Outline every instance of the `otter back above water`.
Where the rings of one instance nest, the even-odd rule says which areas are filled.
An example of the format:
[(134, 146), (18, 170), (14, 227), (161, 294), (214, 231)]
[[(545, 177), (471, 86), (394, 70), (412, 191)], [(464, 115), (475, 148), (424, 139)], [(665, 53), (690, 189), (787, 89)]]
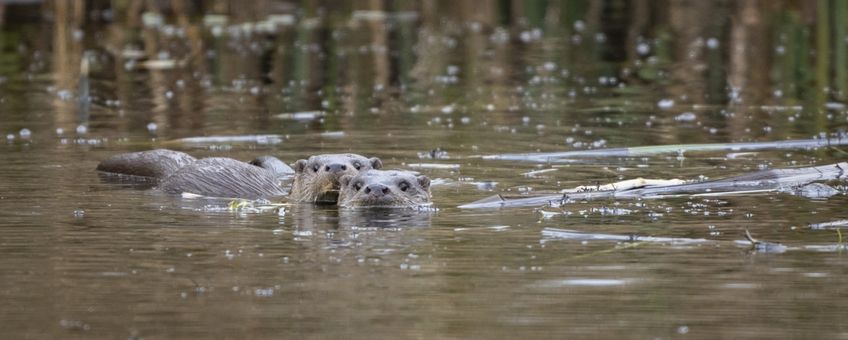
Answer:
[(102, 172), (146, 178), (158, 182), (158, 189), (171, 194), (188, 193), (213, 197), (256, 199), (263, 198), (268, 199), (284, 196), (288, 193), (280, 185), (281, 178), (292, 172), (288, 166), (272, 156), (262, 156), (249, 163), (242, 162), (234, 159), (219, 157), (197, 159), (185, 153), (164, 149), (145, 151), (115, 155), (103, 161), (97, 166), (97, 170)]
[(127, 153), (115, 155), (104, 160), (99, 163), (96, 170), (109, 173), (143, 177), (160, 180), (175, 172), (181, 168), (195, 161), (195, 158), (185, 153), (166, 149), (156, 149), (147, 151)]
[(177, 194), (188, 193), (213, 197), (256, 199), (267, 199), (280, 197), (288, 194), (281, 185), (281, 179), (289, 177), (293, 174), (294, 179), (289, 200), (300, 202), (336, 204), (340, 187), (339, 180), (343, 176), (352, 176), (364, 171), (381, 168), (382, 162), (377, 158), (369, 158), (355, 154), (325, 154), (312, 156), (294, 163), (294, 169), (272, 156), (261, 156), (248, 163), (229, 158), (219, 157), (197, 159), (185, 153), (163, 149), (115, 155), (101, 162), (96, 169), (102, 172), (146, 178), (158, 182), (158, 188), (166, 193)]
[(274, 174), (265, 169), (232, 159), (218, 157), (201, 159), (183, 167), (160, 182), (159, 188), (165, 192), (175, 194), (190, 193), (208, 196), (234, 198), (256, 199), (263, 198), (267, 199), (285, 196), (287, 192), (282, 188), (279, 181)]

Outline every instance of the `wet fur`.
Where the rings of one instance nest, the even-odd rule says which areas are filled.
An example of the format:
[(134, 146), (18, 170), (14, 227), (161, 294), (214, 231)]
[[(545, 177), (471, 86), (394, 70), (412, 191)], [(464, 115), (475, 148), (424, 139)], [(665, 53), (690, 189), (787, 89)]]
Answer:
[[(415, 208), (429, 205), (431, 201), (430, 184), (430, 179), (423, 175), (407, 171), (390, 171), (370, 170), (354, 176), (346, 176), (341, 179), (341, 188), (338, 201), (339, 207), (356, 208), (376, 207), (389, 208)], [(381, 186), (388, 189), (388, 193), (379, 195), (366, 192), (369, 185)], [(406, 186), (406, 191), (402, 190), (402, 183)]]
[(121, 154), (110, 157), (98, 164), (96, 170), (103, 172), (151, 178), (158, 181), (174, 173), (181, 168), (197, 160), (186, 153), (164, 149), (153, 150)]
[(281, 197), (286, 194), (280, 185), (278, 179), (271, 171), (243, 162), (228, 158), (204, 158), (183, 167), (176, 172), (162, 180), (159, 187), (163, 191), (174, 194), (189, 193), (207, 196), (252, 199)]
[[(291, 165), (295, 172), (294, 182), (288, 199), (299, 202), (328, 203), (336, 203), (337, 197), (336, 193), (340, 186), (339, 181), (341, 177), (348, 175), (355, 175), (363, 171), (382, 168), (382, 162), (377, 158), (368, 158), (355, 154), (326, 154), (313, 156), (306, 160), (302, 159)], [(344, 166), (344, 170), (328, 171), (326, 166)]]
[(137, 176), (151, 179), (163, 191), (176, 194), (191, 193), (205, 196), (254, 199), (279, 197), (286, 194), (280, 185), (279, 178), (295, 174), (290, 200), (302, 202), (336, 203), (340, 177), (347, 175), (354, 175), (362, 171), (381, 168), (382, 164), (378, 158), (368, 158), (354, 154), (332, 154), (311, 156), (308, 160), (300, 160), (294, 163), (295, 170), (273, 157), (263, 156), (247, 163), (227, 158), (207, 158), (198, 160), (185, 153), (163, 149), (115, 155), (101, 162), (96, 169), (107, 175), (114, 174)]
[(153, 150), (115, 155), (101, 162), (96, 169), (106, 176), (112, 174), (133, 176), (137, 178), (146, 178), (158, 184), (159, 189), (172, 194), (191, 193), (205, 196), (254, 199), (279, 197), (286, 194), (280, 185), (279, 178), (286, 175), (287, 170), (291, 172), (289, 167), (274, 157), (266, 156), (260, 157), (249, 163), (227, 158), (207, 158), (198, 160), (186, 153), (164, 149)]

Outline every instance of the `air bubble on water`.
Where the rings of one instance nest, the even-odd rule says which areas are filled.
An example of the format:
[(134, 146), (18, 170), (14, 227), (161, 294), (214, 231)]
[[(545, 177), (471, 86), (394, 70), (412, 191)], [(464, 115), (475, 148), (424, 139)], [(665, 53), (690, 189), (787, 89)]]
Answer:
[(29, 129), (25, 128), (24, 128), (19, 131), (19, 135), (21, 138), (28, 139), (31, 137), (31, 132)]
[(67, 101), (73, 99), (73, 93), (69, 90), (61, 90), (57, 92), (57, 95), (61, 101), (62, 100)]
[(585, 28), (585, 23), (581, 20), (576, 20), (573, 24), (574, 30), (578, 32), (582, 32)]
[(642, 56), (644, 56), (650, 53), (650, 47), (647, 43), (643, 42), (642, 42), (638, 44), (636, 48), (638, 54)]
[(677, 333), (680, 334), (685, 334), (689, 333), (689, 327), (684, 325), (685, 326), (679, 326), (677, 329)]
[(605, 34), (600, 32), (595, 34), (595, 41), (598, 43), (602, 43), (606, 42), (607, 38)]
[(82, 135), (82, 134), (86, 134), (88, 131), (88, 129), (86, 125), (81, 125), (83, 124), (76, 126), (76, 133)]
[(581, 44), (582, 40), (582, 36), (575, 34), (576, 35), (572, 35), (571, 40), (572, 44), (577, 45)]
[(470, 117), (465, 116), (460, 118), (460, 122), (463, 124), (469, 124), (471, 121)]
[(657, 102), (658, 109), (659, 108), (665, 110), (669, 109), (673, 107), (675, 103), (673, 99), (662, 99)]
[(694, 121), (698, 118), (697, 117), (694, 113), (690, 112), (684, 112), (673, 118), (677, 121), (681, 121), (688, 122)]
[(152, 133), (153, 132), (155, 132), (158, 128), (157, 124), (153, 122), (151, 122), (146, 125), (148, 131)]
[(528, 124), (530, 121), (530, 117), (528, 116), (524, 116), (522, 117), (522, 121), (524, 124)]
[(778, 46), (775, 48), (775, 52), (779, 55), (781, 55), (785, 54), (786, 48), (783, 46)]
[(79, 218), (83, 218), (85, 214), (85, 211), (82, 209), (75, 209), (73, 213), (74, 217)]
[(254, 295), (258, 297), (268, 297), (273, 296), (274, 292), (274, 288), (256, 288), (254, 291)]
[(714, 49), (718, 48), (720, 44), (718, 39), (712, 37), (706, 40), (706, 46), (710, 49)]
[(441, 108), (441, 112), (444, 114), (449, 114), (453, 112), (454, 110), (454, 106), (452, 105), (447, 105)]
[(711, 134), (715, 134), (719, 131), (715, 128), (709, 128), (709, 133)]
[(457, 75), (459, 73), (460, 69), (458, 66), (454, 65), (448, 65), (446, 69), (447, 74), (453, 76), (453, 75)]

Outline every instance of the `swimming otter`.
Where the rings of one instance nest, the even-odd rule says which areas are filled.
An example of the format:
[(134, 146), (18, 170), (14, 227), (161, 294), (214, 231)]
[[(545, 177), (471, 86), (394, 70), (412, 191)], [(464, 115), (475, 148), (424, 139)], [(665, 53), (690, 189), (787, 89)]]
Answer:
[(114, 155), (99, 163), (96, 170), (104, 172), (142, 177), (148, 179), (157, 181), (164, 178), (196, 160), (195, 158), (185, 153), (166, 149), (157, 149), (146, 151), (129, 153)]
[(280, 177), (270, 169), (228, 158), (213, 157), (200, 159), (185, 166), (160, 181), (159, 188), (165, 192), (174, 194), (191, 193), (207, 196), (233, 198), (257, 199), (262, 198), (268, 199), (278, 197), (285, 196), (286, 192), (280, 184)]
[(393, 208), (413, 208), (427, 205), (431, 202), (430, 185), (430, 179), (426, 176), (407, 171), (391, 171), (369, 170), (356, 175), (347, 175), (340, 179), (341, 188), (338, 199), (338, 206), (352, 208), (376, 207)]
[(289, 198), (294, 201), (320, 203), (336, 203), (340, 186), (339, 179), (347, 175), (355, 175), (363, 171), (382, 168), (382, 163), (379, 158), (368, 158), (355, 154), (324, 154), (312, 156), (305, 160), (301, 159), (294, 163), (293, 167), (295, 172), (294, 181)]
[(115, 155), (101, 162), (97, 167), (98, 171), (132, 176), (158, 183), (159, 189), (169, 193), (179, 194), (184, 192), (215, 197), (242, 198), (253, 199), (278, 197), (287, 194), (280, 184), (280, 179), (295, 172), (276, 157), (262, 156), (248, 163), (228, 158), (213, 157), (199, 160), (185, 153), (166, 149), (153, 150)]
[(356, 154), (323, 155), (313, 156), (306, 160), (300, 160), (294, 164), (296, 171), (273, 156), (262, 156), (248, 163), (228, 158), (213, 157), (198, 160), (185, 153), (163, 149), (146, 151), (115, 155), (101, 162), (97, 167), (97, 171), (135, 176), (158, 182), (158, 188), (166, 192), (177, 194), (187, 192), (206, 196), (251, 199), (280, 197), (287, 194), (280, 184), (281, 178), (294, 175), (294, 184), (289, 198), (294, 201), (335, 203), (337, 193), (333, 190), (338, 188), (338, 177), (347, 174), (355, 174), (362, 170), (381, 167), (380, 159), (374, 158), (369, 159)]

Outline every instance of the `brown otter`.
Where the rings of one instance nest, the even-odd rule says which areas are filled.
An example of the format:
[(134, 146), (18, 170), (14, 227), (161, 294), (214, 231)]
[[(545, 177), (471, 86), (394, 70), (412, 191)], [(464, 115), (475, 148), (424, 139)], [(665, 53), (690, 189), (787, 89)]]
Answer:
[(340, 178), (347, 175), (355, 175), (361, 172), (383, 167), (379, 158), (368, 158), (355, 154), (324, 154), (312, 156), (305, 160), (301, 159), (293, 164), (295, 174), (290, 196), (291, 200), (302, 202), (327, 203), (336, 203), (338, 198), (339, 182)]
[(166, 192), (175, 194), (192, 193), (206, 196), (253, 199), (282, 197), (287, 194), (280, 184), (280, 178), (271, 170), (232, 159), (215, 157), (216, 158), (203, 158), (185, 166), (160, 181), (159, 188)]
[(166, 149), (158, 149), (146, 151), (129, 153), (114, 155), (99, 163), (96, 170), (104, 172), (126, 175), (135, 176), (158, 181), (164, 178), (196, 160), (195, 158), (185, 153)]
[(380, 160), (376, 158), (369, 159), (355, 154), (313, 156), (308, 160), (301, 160), (295, 163), (297, 172), (273, 156), (262, 156), (248, 163), (228, 158), (206, 158), (198, 160), (186, 153), (163, 149), (115, 155), (101, 162), (97, 167), (98, 171), (134, 176), (151, 180), (158, 183), (158, 188), (169, 193), (192, 193), (206, 196), (255, 199), (280, 197), (287, 194), (280, 184), (280, 178), (294, 174), (294, 185), (289, 199), (305, 202), (322, 202), (335, 203), (334, 196), (326, 192), (338, 187), (338, 177), (345, 174), (355, 174), (361, 169), (372, 169), (381, 165)]
[(99, 163), (96, 170), (103, 172), (130, 176), (158, 183), (159, 189), (169, 193), (192, 193), (206, 196), (255, 199), (279, 197), (287, 194), (280, 185), (280, 178), (293, 173), (293, 170), (278, 159), (270, 156), (262, 156), (248, 163), (228, 158), (205, 158), (199, 160), (185, 153), (164, 149), (153, 150), (115, 155)]
[(378, 207), (389, 208), (415, 208), (429, 205), (431, 201), (430, 186), (430, 179), (423, 175), (407, 171), (392, 171), (370, 170), (356, 175), (349, 175), (341, 178), (341, 188), (338, 199), (338, 206), (352, 208)]

